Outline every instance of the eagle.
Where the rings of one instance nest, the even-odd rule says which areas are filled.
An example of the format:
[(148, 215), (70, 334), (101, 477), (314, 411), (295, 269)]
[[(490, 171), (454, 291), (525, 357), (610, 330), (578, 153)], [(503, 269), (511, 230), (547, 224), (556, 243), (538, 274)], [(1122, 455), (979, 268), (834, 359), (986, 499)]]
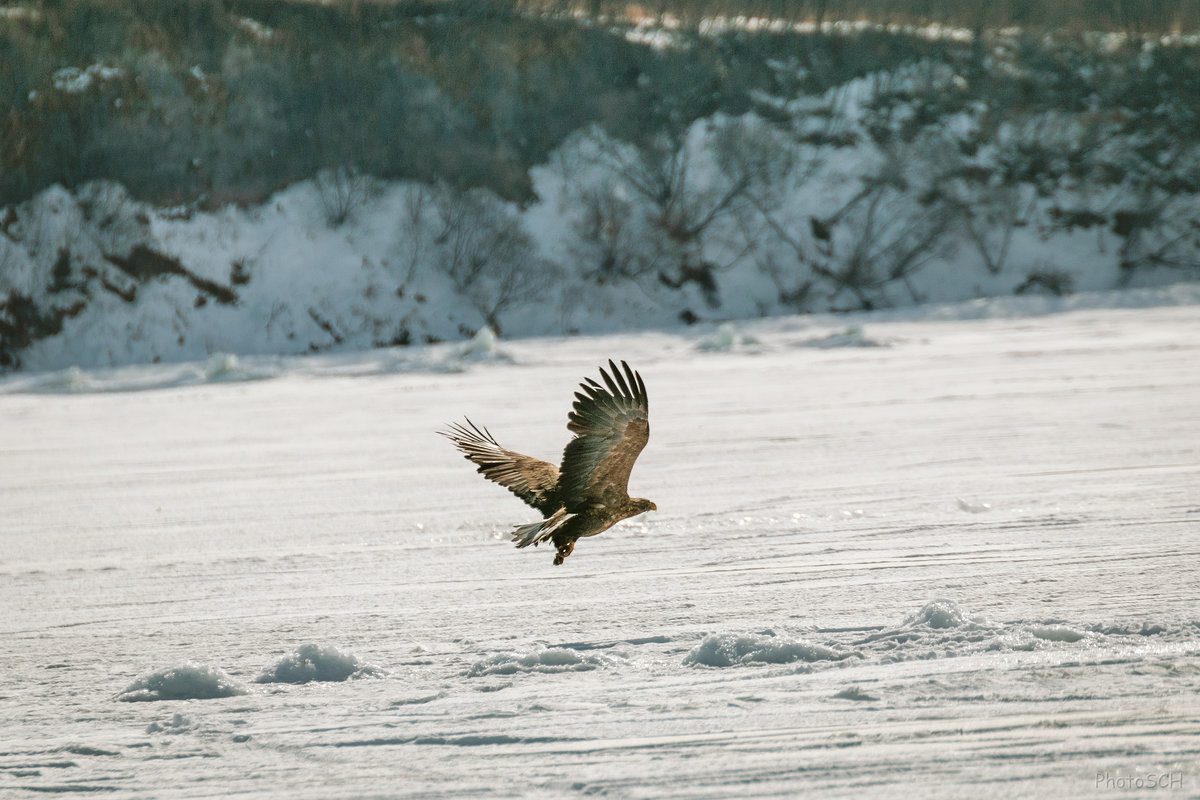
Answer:
[(557, 549), (553, 564), (560, 565), (572, 552), (578, 538), (599, 534), (624, 519), (658, 508), (653, 501), (628, 496), (628, 481), (635, 461), (647, 443), (649, 435), (647, 391), (641, 376), (622, 360), (620, 369), (610, 358), (608, 371), (600, 367), (602, 383), (588, 377), (582, 382), (568, 417), (568, 428), (574, 435), (564, 449), (560, 467), (501, 447), (488, 430), (466, 419), (466, 424), (452, 423), (442, 432), (485, 477), (501, 485), (544, 515), (541, 521), (516, 527), (512, 538), (519, 549), (551, 539)]

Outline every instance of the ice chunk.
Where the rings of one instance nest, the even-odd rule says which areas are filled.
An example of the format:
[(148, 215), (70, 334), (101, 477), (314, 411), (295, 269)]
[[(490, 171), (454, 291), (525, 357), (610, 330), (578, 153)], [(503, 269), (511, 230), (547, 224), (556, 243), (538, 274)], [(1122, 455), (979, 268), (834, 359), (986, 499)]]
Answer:
[(725, 352), (744, 349), (758, 349), (760, 345), (759, 341), (752, 336), (740, 333), (733, 323), (727, 322), (720, 325), (713, 334), (699, 341), (696, 346), (700, 351)]
[(239, 377), (240, 367), (238, 359), (235, 355), (224, 353), (214, 353), (208, 357), (205, 363), (205, 374), (207, 379), (212, 381)]
[(72, 365), (63, 370), (46, 375), (43, 383), (36, 388), (40, 391), (51, 392), (81, 392), (91, 390), (95, 384), (91, 377), (77, 366)]
[(957, 498), (957, 505), (960, 510), (970, 513), (984, 513), (991, 510), (992, 506), (987, 503), (973, 503), (961, 498)]
[(1045, 625), (1030, 628), (1029, 632), (1036, 638), (1048, 641), (1066, 642), (1070, 643), (1079, 641), (1089, 636), (1086, 632), (1070, 627), (1062, 625)]
[(497, 348), (498, 337), (490, 326), (482, 326), (475, 335), (463, 348), (461, 352), (463, 357), (477, 357), (493, 354)]
[(218, 353), (209, 354), (204, 363), (204, 380), (211, 382), (223, 382), (261, 380), (276, 377), (279, 373), (278, 367), (262, 363), (262, 359), (258, 359), (257, 363), (247, 364), (246, 360), (230, 353)]
[(486, 361), (511, 362), (513, 358), (498, 347), (498, 337), (491, 327), (485, 325), (477, 331), (473, 338), (461, 346), (457, 353), (459, 359), (465, 361)]
[(827, 349), (832, 348), (858, 348), (891, 347), (893, 343), (889, 340), (879, 340), (871, 338), (865, 335), (861, 327), (851, 326), (840, 331), (831, 333), (825, 336), (800, 342), (798, 346)]

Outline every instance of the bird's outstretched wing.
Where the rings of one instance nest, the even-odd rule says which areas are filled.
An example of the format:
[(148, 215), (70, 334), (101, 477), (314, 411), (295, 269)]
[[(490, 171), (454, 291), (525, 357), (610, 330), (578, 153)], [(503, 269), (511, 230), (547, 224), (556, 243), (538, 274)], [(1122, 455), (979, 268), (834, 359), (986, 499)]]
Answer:
[(548, 516), (561, 507), (554, 496), (559, 477), (559, 469), (552, 464), (505, 449), (498, 444), (486, 428), (479, 428), (467, 418), (466, 425), (452, 424), (440, 434), (450, 439), (466, 458), (478, 466), (478, 471), (487, 478), (505, 487), (526, 503)]
[(568, 512), (578, 512), (591, 507), (614, 505), (627, 499), (628, 481), (633, 464), (649, 439), (648, 402), (645, 386), (639, 374), (622, 361), (620, 369), (610, 360), (611, 375), (601, 367), (603, 385), (589, 378), (582, 383), (568, 420), (568, 428), (576, 434), (564, 449), (557, 494)]

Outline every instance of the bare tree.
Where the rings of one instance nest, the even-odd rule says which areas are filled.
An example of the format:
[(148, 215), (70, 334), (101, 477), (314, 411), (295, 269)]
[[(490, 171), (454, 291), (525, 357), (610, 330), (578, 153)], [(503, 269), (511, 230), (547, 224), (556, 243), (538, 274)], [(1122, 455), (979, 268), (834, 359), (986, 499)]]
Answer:
[(807, 180), (818, 162), (814, 148), (804, 148), (800, 142), (760, 120), (752, 122), (742, 118), (728, 119), (716, 127), (712, 142), (713, 157), (724, 182), (719, 191), (720, 199), (714, 210), (724, 213), (744, 201), (765, 205), (776, 202), (787, 182)]
[(693, 165), (700, 156), (689, 144), (685, 135), (666, 132), (655, 135), (633, 146), (601, 136), (598, 149), (607, 165), (616, 176), (635, 193), (650, 203), (653, 210), (652, 223), (674, 242), (685, 245), (695, 242), (714, 221), (732, 211), (735, 203), (749, 187), (752, 177), (748, 174), (726, 173), (734, 179), (719, 185), (706, 184), (692, 174)]
[(321, 170), (316, 176), (315, 183), (327, 222), (333, 228), (339, 227), (379, 193), (379, 183), (373, 177), (362, 173), (354, 166), (342, 166), (332, 169)]
[(1155, 142), (1158, 146), (1130, 147), (1124, 155), (1127, 171), (1118, 207), (1112, 214), (1112, 231), (1122, 238), (1119, 253), (1122, 281), (1127, 282), (1136, 270), (1154, 267), (1183, 270), (1196, 275), (1200, 270), (1200, 212), (1197, 205), (1198, 192), (1195, 187), (1200, 186), (1200, 147), (1168, 141)]
[(903, 282), (915, 302), (921, 300), (908, 280), (914, 272), (938, 254), (937, 245), (949, 228), (951, 218), (940, 201), (914, 202), (912, 197), (900, 191), (885, 180), (873, 183), (856, 208), (848, 207), (843, 212), (856, 212), (854, 223), (858, 236), (848, 256), (839, 265), (825, 271), (825, 275), (854, 294), (865, 310), (876, 306), (870, 294), (895, 281)]
[(1136, 270), (1157, 267), (1186, 271), (1193, 276), (1200, 275), (1200, 219), (1195, 194), (1173, 195), (1159, 192), (1153, 197), (1143, 197), (1136, 210), (1123, 209), (1114, 213), (1113, 230), (1124, 238), (1118, 252), (1122, 283), (1128, 283)]
[(988, 273), (999, 274), (1007, 262), (1015, 230), (1028, 223), (1037, 204), (1036, 193), (1029, 184), (1019, 180), (1015, 174), (990, 164), (984, 167), (964, 152), (959, 140), (939, 130), (920, 137), (914, 146), (920, 149), (919, 157), (927, 175), (926, 201), (935, 201), (953, 217), (956, 228), (968, 244), (979, 255)]
[(406, 186), (402, 215), (399, 221), (399, 255), (406, 263), (403, 273), (403, 280), (407, 283), (413, 280), (421, 266), (429, 248), (432, 244), (425, 232), (430, 212), (428, 208), (432, 202), (433, 190), (429, 185), (417, 183)]
[(955, 212), (966, 238), (979, 255), (989, 273), (996, 274), (1001, 272), (1007, 261), (1015, 229), (1026, 222), (1034, 204), (1034, 199), (1024, 199), (1021, 185), (1011, 183), (989, 184), (975, 184), (958, 179), (949, 181), (943, 193), (944, 198)]
[(494, 330), (500, 332), (500, 314), (515, 305), (539, 299), (552, 267), (537, 255), (535, 244), (514, 212), (497, 197), (484, 189), (459, 190), (443, 185), (432, 190), (437, 229), (433, 241), (441, 269), (449, 276), (455, 287), (475, 307)]
[(741, 118), (715, 121), (707, 130), (681, 134), (659, 133), (636, 144), (612, 139), (598, 130), (582, 138), (577, 159), (562, 162), (568, 201), (576, 210), (573, 225), (579, 262), (591, 265), (584, 273), (595, 280), (634, 280), (655, 275), (660, 283), (677, 288), (686, 283), (696, 283), (704, 289), (708, 302), (715, 302), (714, 270), (722, 268), (707, 261), (703, 253), (706, 234), (720, 221), (736, 218), (749, 204), (747, 196), (752, 191), (764, 198), (773, 193), (776, 180), (789, 171), (789, 150), (770, 138), (761, 128), (748, 126)]
[(653, 264), (643, 257), (638, 245), (638, 233), (634, 206), (611, 180), (579, 189), (577, 200), (580, 212), (573, 226), (580, 239), (586, 261), (595, 265), (592, 270), (585, 272), (586, 276), (601, 280), (612, 278), (633, 278), (646, 272)]
[(860, 189), (828, 214), (796, 219), (786, 204), (775, 205), (755, 200), (757, 219), (792, 258), (790, 267), (773, 248), (762, 248), (756, 259), (760, 268), (776, 283), (781, 303), (795, 307), (803, 306), (818, 288), (827, 286), (833, 299), (849, 293), (857, 308), (871, 309), (887, 302), (886, 287), (899, 281), (915, 300), (920, 300), (911, 281), (911, 275), (939, 254), (955, 218), (947, 201), (927, 186), (936, 180), (930, 152), (920, 143), (894, 142), (883, 148), (883, 159), (876, 169), (862, 177)]

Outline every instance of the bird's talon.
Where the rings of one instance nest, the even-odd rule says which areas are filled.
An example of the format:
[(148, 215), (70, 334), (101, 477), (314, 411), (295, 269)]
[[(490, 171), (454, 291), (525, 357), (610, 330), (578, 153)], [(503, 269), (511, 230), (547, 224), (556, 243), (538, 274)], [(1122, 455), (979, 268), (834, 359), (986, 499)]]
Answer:
[(575, 541), (571, 540), (557, 547), (557, 553), (554, 562), (555, 565), (561, 565), (567, 556), (568, 557), (573, 551)]

